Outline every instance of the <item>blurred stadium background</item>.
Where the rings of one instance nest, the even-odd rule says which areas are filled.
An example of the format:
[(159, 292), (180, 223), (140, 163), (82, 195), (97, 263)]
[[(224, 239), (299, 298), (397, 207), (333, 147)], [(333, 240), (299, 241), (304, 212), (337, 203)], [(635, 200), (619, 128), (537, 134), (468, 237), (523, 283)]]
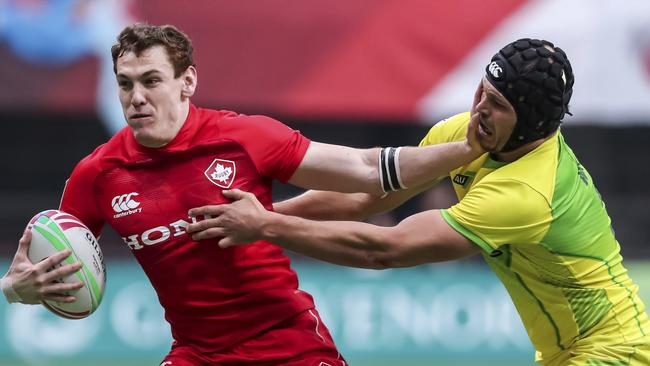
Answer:
[[(530, 36), (552, 40), (569, 54), (576, 76), (572, 113), (562, 128), (567, 140), (592, 175), (608, 207), (625, 259), (647, 305), (650, 301), (650, 227), (648, 219), (650, 142), (650, 3), (646, 0), (536, 0), (433, 1), (429, 0), (300, 0), (234, 1), (217, 0), (0, 0), (0, 156), (0, 273), (6, 270), (26, 221), (39, 210), (56, 207), (65, 179), (77, 162), (124, 124), (117, 101), (109, 49), (120, 28), (134, 21), (175, 24), (194, 39), (199, 76), (196, 105), (274, 116), (318, 141), (365, 147), (381, 145), (415, 145), (434, 122), (467, 109), (486, 62), (498, 48), (516, 38)], [(311, 292), (339, 347), (352, 365), (532, 365), (533, 351), (506, 292), (479, 258), (406, 270), (366, 271), (332, 266), (291, 255), (303, 289)], [(67, 321), (53, 317), (39, 306), (10, 306), (0, 300), (0, 365), (156, 365), (168, 350), (171, 335), (153, 291), (122, 241), (108, 229), (100, 242), (108, 260), (108, 289), (100, 311), (84, 321)], [(387, 226), (414, 212), (454, 204), (450, 187), (444, 184), (393, 212), (372, 219)], [(276, 200), (300, 192), (292, 187), (277, 185)]]

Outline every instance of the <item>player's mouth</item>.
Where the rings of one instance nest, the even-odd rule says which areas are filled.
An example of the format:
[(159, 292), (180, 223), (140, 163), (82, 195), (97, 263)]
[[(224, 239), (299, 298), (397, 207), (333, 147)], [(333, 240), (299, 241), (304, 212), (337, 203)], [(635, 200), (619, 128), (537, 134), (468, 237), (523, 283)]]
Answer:
[(479, 119), (479, 133), (482, 135), (487, 136), (491, 136), (492, 134), (492, 133), (485, 123), (484, 123), (482, 119)]
[(146, 122), (152, 119), (154, 117), (150, 114), (142, 113), (134, 113), (129, 116), (129, 120), (133, 122), (142, 123)]

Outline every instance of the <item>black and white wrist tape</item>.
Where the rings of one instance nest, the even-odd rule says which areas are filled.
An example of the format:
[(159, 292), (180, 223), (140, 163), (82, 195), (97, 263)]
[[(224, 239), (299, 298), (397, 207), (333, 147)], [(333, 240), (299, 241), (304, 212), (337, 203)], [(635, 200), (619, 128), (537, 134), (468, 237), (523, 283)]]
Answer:
[(384, 192), (395, 191), (406, 188), (401, 179), (399, 163), (399, 155), (401, 148), (387, 147), (389, 148), (381, 148), (379, 155), (379, 169), (381, 186)]

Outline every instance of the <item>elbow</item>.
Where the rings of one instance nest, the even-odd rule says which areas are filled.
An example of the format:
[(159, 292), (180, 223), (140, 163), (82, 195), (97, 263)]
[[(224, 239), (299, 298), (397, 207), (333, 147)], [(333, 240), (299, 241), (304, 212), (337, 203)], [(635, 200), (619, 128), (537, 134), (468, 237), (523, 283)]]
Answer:
[(390, 252), (374, 253), (367, 255), (365, 261), (368, 269), (382, 270), (394, 268), (408, 267), (409, 265), (404, 263), (399, 254), (393, 251), (388, 251)]
[(379, 270), (383, 270), (387, 269), (392, 268), (390, 259), (382, 255), (370, 254), (365, 257), (364, 261), (365, 265), (364, 267), (368, 269)]

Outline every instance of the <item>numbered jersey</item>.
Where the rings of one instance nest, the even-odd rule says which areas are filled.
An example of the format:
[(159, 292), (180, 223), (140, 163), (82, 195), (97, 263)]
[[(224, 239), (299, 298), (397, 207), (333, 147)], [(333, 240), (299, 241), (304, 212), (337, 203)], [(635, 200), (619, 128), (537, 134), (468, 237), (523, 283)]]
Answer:
[(251, 245), (224, 249), (219, 248), (216, 240), (193, 241), (185, 230), (192, 220), (188, 215), (189, 208), (229, 202), (222, 195), (222, 190), (236, 188), (254, 193), (267, 209), (272, 209), (271, 185), (273, 179), (287, 181), (299, 165), (310, 142), (299, 133), (268, 117), (240, 115), (232, 112), (202, 109), (191, 106), (186, 122), (174, 140), (162, 148), (152, 149), (141, 146), (135, 140), (129, 128), (124, 129), (78, 164), (68, 181), (60, 208), (78, 217), (98, 236), (105, 222), (117, 231), (145, 271), (156, 291), (172, 329), (173, 337), (184, 344), (190, 344), (204, 352), (214, 352), (236, 343), (314, 306), (311, 296), (299, 290), (297, 278), (280, 248), (267, 242), (258, 242)]
[[(631, 281), (621, 262), (620, 248), (610, 224), (610, 219), (589, 174), (579, 163), (559, 131), (541, 145), (518, 160), (507, 164), (491, 160), (489, 153), (449, 174), (460, 203), (442, 212), (444, 219), (455, 229), (483, 249), (483, 256), (507, 288), (537, 351), (537, 360), (546, 363), (553, 362), (576, 350), (585, 351), (622, 344), (633, 345), (647, 342), (650, 329), (644, 305), (637, 295), (638, 286)], [(464, 139), (470, 114), (464, 113), (435, 125), (420, 144), (427, 145)]]

